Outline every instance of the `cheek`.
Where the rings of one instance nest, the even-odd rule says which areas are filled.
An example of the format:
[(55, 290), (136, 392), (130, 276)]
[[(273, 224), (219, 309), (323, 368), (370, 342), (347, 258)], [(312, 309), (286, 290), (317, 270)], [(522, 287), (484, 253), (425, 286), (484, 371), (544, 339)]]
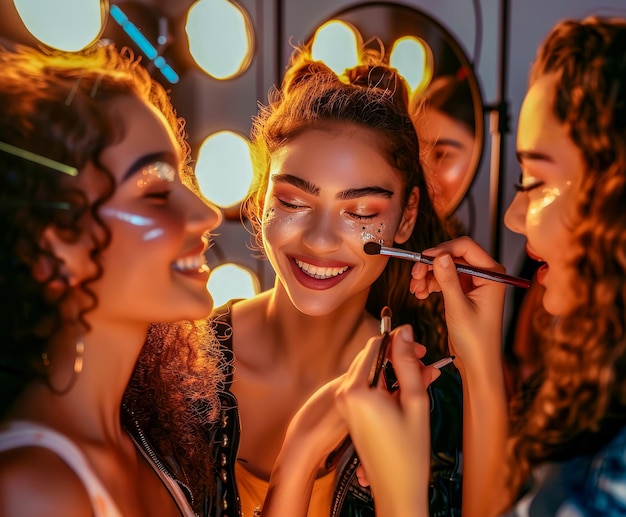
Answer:
[(540, 196), (529, 203), (526, 216), (526, 224), (528, 229), (529, 237), (532, 235), (535, 239), (563, 241), (569, 233), (565, 221), (567, 217), (569, 202), (569, 196), (560, 193), (558, 189), (545, 189)]
[(370, 223), (356, 222), (352, 225), (352, 229), (351, 233), (359, 244), (363, 245), (369, 242), (376, 242), (382, 245), (390, 245), (393, 241), (394, 232), (390, 230), (388, 225), (384, 222), (379, 221)]
[(301, 214), (295, 214), (280, 212), (271, 207), (264, 211), (262, 221), (262, 235), (264, 246), (267, 250), (280, 241), (290, 238), (294, 235), (302, 232), (304, 227), (304, 216)]
[(123, 241), (126, 245), (157, 244), (172, 240), (180, 241), (184, 228), (182, 214), (156, 215), (148, 215), (111, 207), (104, 207), (101, 212), (104, 220), (111, 230), (113, 241)]

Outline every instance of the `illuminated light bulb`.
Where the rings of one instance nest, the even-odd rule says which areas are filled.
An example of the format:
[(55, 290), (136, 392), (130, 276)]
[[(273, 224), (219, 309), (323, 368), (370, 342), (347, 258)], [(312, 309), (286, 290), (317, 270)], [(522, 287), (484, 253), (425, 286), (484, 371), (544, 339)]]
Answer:
[(361, 37), (358, 31), (352, 26), (344, 22), (336, 20), (332, 20), (325, 23), (317, 29), (313, 37), (312, 50), (312, 56), (314, 60), (323, 62), (338, 75), (341, 75), (345, 70), (359, 65), (359, 52)]
[(247, 69), (252, 60), (253, 48), (253, 26), (247, 13), (239, 4), (225, 0), (199, 0), (189, 8), (185, 26), (191, 56), (199, 67), (212, 77), (223, 80), (232, 78), (241, 74)]
[(212, 270), (207, 285), (207, 289), (211, 294), (214, 301), (214, 306), (218, 307), (233, 299), (245, 299), (253, 297), (260, 291), (260, 287), (258, 279), (250, 270), (242, 266), (231, 263), (227, 263), (219, 266)]
[(420, 39), (412, 36), (405, 36), (395, 41), (390, 54), (390, 65), (398, 70), (398, 71), (407, 82), (411, 90), (411, 94), (421, 91), (430, 83), (433, 73), (433, 63), (432, 52), (428, 46)]
[(14, 0), (15, 7), (25, 26), (31, 34), (46, 46), (69, 52), (79, 51), (91, 45), (99, 38), (103, 28), (106, 16), (106, 1), (94, 0)]
[(225, 208), (230, 207), (240, 202), (247, 194), (253, 175), (253, 169), (249, 143), (247, 139), (230, 131), (221, 131), (208, 136), (200, 147), (195, 168), (195, 172), (200, 190), (205, 197), (219, 206)]

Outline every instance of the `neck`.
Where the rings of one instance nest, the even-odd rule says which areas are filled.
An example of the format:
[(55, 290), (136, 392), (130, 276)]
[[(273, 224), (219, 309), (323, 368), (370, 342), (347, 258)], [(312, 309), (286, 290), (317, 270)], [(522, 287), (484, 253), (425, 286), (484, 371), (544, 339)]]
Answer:
[(356, 298), (347, 302), (328, 313), (320, 315), (310, 315), (300, 312), (291, 302), (287, 294), (279, 285), (270, 292), (267, 308), (267, 320), (283, 358), (300, 366), (304, 369), (310, 369), (311, 363), (318, 366), (326, 364), (329, 370), (335, 370), (339, 367), (343, 373), (357, 352), (365, 345), (368, 338), (376, 334), (378, 323), (365, 309), (366, 293), (360, 298)]
[(120, 441), (122, 437), (119, 415), (122, 397), (145, 338), (146, 329), (115, 328), (115, 325), (94, 325), (91, 329), (104, 328), (103, 332), (92, 330), (82, 338), (84, 345), (82, 372), (75, 374), (74, 369), (77, 358), (75, 340), (55, 339), (49, 348), (50, 365), (45, 369), (49, 372), (48, 382), (38, 380), (31, 382), (17, 400), (7, 418), (17, 418), (33, 420), (56, 429), (64, 434), (98, 442)]

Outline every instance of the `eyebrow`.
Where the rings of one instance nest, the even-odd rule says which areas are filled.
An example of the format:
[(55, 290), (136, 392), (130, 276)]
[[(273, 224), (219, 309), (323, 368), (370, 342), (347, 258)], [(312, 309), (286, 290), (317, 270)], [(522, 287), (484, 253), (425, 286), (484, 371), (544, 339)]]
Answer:
[[(362, 187), (364, 188), (347, 189), (338, 193), (335, 197), (340, 200), (348, 200), (371, 196), (375, 196), (387, 198), (391, 198), (394, 193), (390, 190), (375, 186)], [(292, 185), (312, 195), (318, 196), (320, 192), (320, 188), (308, 181), (290, 174), (274, 174), (271, 179), (276, 183), (284, 183)]]
[(121, 182), (125, 181), (134, 174), (149, 164), (159, 161), (171, 164), (177, 164), (179, 160), (177, 158), (172, 152), (157, 152), (144, 155), (138, 158), (126, 171), (123, 176)]
[(463, 149), (463, 147), (464, 147), (462, 143), (456, 140), (452, 139), (442, 138), (444, 139), (439, 139), (434, 142), (434, 147), (441, 146), (447, 146), (459, 149)]
[(517, 151), (516, 156), (519, 163), (522, 163), (524, 160), (543, 161), (550, 163), (555, 163), (552, 157), (544, 153), (535, 151)]

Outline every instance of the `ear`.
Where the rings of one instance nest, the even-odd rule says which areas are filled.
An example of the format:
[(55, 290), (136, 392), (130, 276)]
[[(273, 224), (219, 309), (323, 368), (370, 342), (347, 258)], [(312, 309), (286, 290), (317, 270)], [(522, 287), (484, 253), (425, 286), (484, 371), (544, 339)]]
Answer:
[[(90, 247), (86, 245), (85, 239), (81, 239), (71, 242), (64, 240), (59, 234), (59, 230), (49, 225), (43, 232), (40, 242), (41, 247), (51, 252), (61, 262), (60, 273), (66, 280), (68, 286), (76, 286), (90, 274), (94, 272), (94, 266), (90, 255)], [(53, 264), (49, 257), (41, 256), (35, 263), (33, 267), (33, 275), (37, 280), (44, 281), (49, 278), (53, 270)]]
[(419, 203), (420, 195), (419, 191), (417, 187), (413, 187), (412, 191), (410, 192), (407, 204), (404, 209), (402, 217), (394, 238), (394, 242), (401, 244), (407, 241), (410, 237), (416, 223)]

